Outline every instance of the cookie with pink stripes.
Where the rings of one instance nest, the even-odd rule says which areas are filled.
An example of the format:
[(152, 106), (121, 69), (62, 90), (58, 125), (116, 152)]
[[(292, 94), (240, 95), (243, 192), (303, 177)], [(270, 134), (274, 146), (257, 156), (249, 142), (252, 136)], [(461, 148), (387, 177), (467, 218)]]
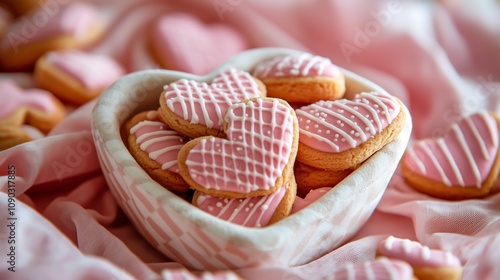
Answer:
[(200, 209), (216, 217), (232, 223), (248, 227), (263, 227), (272, 224), (281, 220), (289, 215), (296, 197), (296, 186), (294, 180), (290, 180), (289, 184), (278, 189), (273, 193), (263, 196), (231, 199), (229, 198), (220, 198), (207, 195), (197, 191), (194, 195), (192, 203)]
[(178, 157), (181, 175), (192, 188), (208, 195), (224, 198), (242, 198), (268, 195), (285, 185), (292, 179), (293, 169), (298, 143), (298, 126), (294, 111), (286, 102), (280, 99), (264, 98), (257, 98), (243, 101), (230, 106), (224, 117), (224, 131), (227, 138), (222, 138), (211, 136), (202, 137), (191, 140), (181, 150)]
[(224, 137), (223, 126), (225, 113), (232, 104), (246, 99), (260, 97), (265, 97), (266, 93), (265, 86), (247, 72), (232, 68), (221, 73), (215, 77), (211, 84), (186, 79), (182, 79), (166, 86), (160, 97), (160, 107), (159, 111), (161, 119), (172, 128), (189, 137), (193, 138), (210, 135)]
[(428, 280), (453, 280), (461, 278), (463, 268), (459, 259), (450, 252), (439, 250), (430, 249), (429, 247), (423, 246), (418, 242), (397, 238), (391, 236), (379, 243), (377, 250), (377, 254), (391, 259), (396, 259), (404, 261), (410, 264), (413, 268), (414, 274), (417, 279)]
[(338, 171), (356, 167), (388, 143), (397, 137), (403, 126), (406, 116), (403, 106), (400, 100), (390, 94), (375, 92), (364, 92), (356, 95), (353, 100), (342, 99), (331, 101), (319, 101), (296, 110), (300, 130), (299, 147), (297, 158), (300, 162), (320, 169)]
[[(16, 71), (31, 70), (38, 59), (47, 52), (55, 50), (78, 48), (86, 47), (97, 41), (104, 33), (103, 23), (96, 6), (89, 2), (73, 1), (66, 1), (64, 5), (56, 5), (56, 7), (48, 7), (40, 6), (32, 10), (24, 17), (17, 18), (13, 23), (9, 25), (4, 37), (0, 39), (0, 67), (5, 70)], [(57, 12), (52, 11), (47, 15), (47, 11), (57, 7)], [(35, 20), (38, 18), (42, 21)]]
[(177, 132), (169, 128), (166, 124), (159, 120), (157, 111), (149, 111), (140, 113), (135, 116), (125, 125), (128, 141), (128, 147), (131, 154), (136, 160), (139, 165), (156, 181), (167, 189), (178, 192), (183, 192), (187, 191), (189, 187), (179, 173), (179, 169), (177, 159), (179, 151), (188, 140)]
[(281, 98), (291, 103), (313, 103), (320, 100), (334, 100), (342, 98), (345, 92), (345, 79), (343, 74), (340, 69), (327, 58), (307, 53), (295, 54), (297, 55), (280, 56), (273, 59), (258, 63), (253, 71), (253, 75), (259, 79), (266, 85), (269, 97)]
[(402, 160), (402, 168), (404, 177), (410, 186), (424, 193), (437, 197), (447, 199), (464, 199), (484, 196), (489, 193), (497, 178), (500, 170), (499, 137), (500, 117), (492, 112), (482, 111), (466, 117), (452, 124), (442, 137), (417, 140), (405, 153)]

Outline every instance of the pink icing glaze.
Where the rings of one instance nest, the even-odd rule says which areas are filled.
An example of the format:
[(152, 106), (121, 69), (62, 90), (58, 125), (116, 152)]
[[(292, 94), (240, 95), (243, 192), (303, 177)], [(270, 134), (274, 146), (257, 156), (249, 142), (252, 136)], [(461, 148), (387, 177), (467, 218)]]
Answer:
[(171, 13), (160, 18), (153, 27), (152, 32), (152, 42), (163, 51), (158, 54), (164, 56), (163, 61), (168, 61), (171, 68), (181, 71), (200, 75), (205, 74), (212, 70), (230, 57), (246, 49), (247, 44), (243, 36), (229, 26), (222, 24), (205, 24), (192, 15), (180, 13)]
[(290, 108), (282, 104), (276, 99), (258, 99), (254, 102), (238, 103), (231, 106), (225, 117), (228, 127), (226, 131), (227, 139), (212, 137), (201, 140), (189, 153), (186, 162), (191, 178), (205, 188), (242, 193), (247, 193), (261, 189), (267, 190), (275, 186), (276, 181), (282, 174), (292, 152), (292, 144), (294, 137), (293, 116)]
[(330, 190), (333, 188), (329, 187), (323, 187), (313, 190), (312, 190), (303, 198), (297, 196), (295, 201), (293, 205), (291, 213), (295, 213), (303, 209), (311, 204), (320, 198), (324, 195)]
[(259, 97), (261, 94), (258, 85), (249, 73), (232, 68), (218, 75), (209, 86), (207, 83), (200, 83), (190, 80), (182, 79), (165, 87), (165, 92), (164, 94), (168, 108), (176, 114), (191, 122), (193, 124), (201, 124), (214, 129), (222, 130), (223, 119), (228, 107), (234, 103), (245, 99)]
[(480, 187), (482, 183), (488, 175), (493, 164), (499, 147), (499, 136), (497, 122), (487, 111), (482, 111), (469, 116), (452, 125), (447, 131), (443, 137), (432, 139), (426, 139), (418, 141), (410, 148), (407, 151), (403, 159), (406, 165), (415, 173), (443, 183), (449, 186), (474, 187)]
[(79, 2), (74, 2), (63, 6), (58, 6), (58, 10), (52, 14), (48, 14), (42, 7), (19, 19), (10, 26), (6, 33), (11, 35), (4, 36), (0, 44), (2, 51), (6, 51), (10, 48), (15, 48), (19, 47), (19, 39), (14, 38), (22, 38), (21, 43), (28, 39), (31, 43), (63, 35), (72, 35), (76, 39), (81, 39), (86, 37), (90, 29), (97, 19), (97, 10), (92, 4)]
[(47, 62), (60, 70), (64, 71), (82, 84), (87, 89), (101, 89), (105, 88), (115, 81), (124, 74), (124, 69), (114, 60), (109, 56), (86, 53), (78, 50), (68, 50), (64, 51), (55, 51), (48, 53), (45, 57)]
[(253, 75), (258, 78), (283, 77), (315, 77), (320, 76), (336, 78), (340, 76), (341, 73), (339, 68), (335, 65), (327, 58), (307, 53), (303, 53), (301, 54), (277, 57), (273, 59), (259, 63), (254, 70)]
[(7, 80), (0, 80), (0, 100), (3, 100), (0, 103), (0, 119), (5, 118), (19, 109), (24, 107), (27, 108), (39, 110), (46, 113), (49, 113), (55, 109), (54, 101), (52, 95), (46, 91), (38, 89), (32, 89), (24, 90), (11, 81)]
[(130, 133), (136, 135), (136, 142), (140, 145), (140, 149), (147, 153), (151, 159), (155, 160), (161, 166), (162, 170), (168, 170), (172, 172), (178, 173), (179, 170), (177, 158), (179, 151), (187, 141), (187, 140), (175, 131), (168, 129), (165, 124), (159, 121), (144, 120), (136, 124), (130, 129)]
[(394, 119), (398, 114), (400, 110), (400, 106), (397, 100), (388, 94), (375, 92), (357, 94), (354, 100), (343, 99), (332, 101), (319, 101), (296, 110), (300, 129), (300, 142), (310, 147), (320, 151), (332, 153), (338, 153), (358, 146), (386, 128)]
[(224, 220), (240, 225), (251, 227), (259, 227), (266, 226), (269, 222), (276, 209), (286, 193), (286, 187), (282, 187), (270, 195), (253, 197), (242, 199), (225, 199), (214, 197), (200, 193), (197, 199), (198, 208), (212, 215)]
[(407, 262), (413, 266), (422, 267), (460, 267), (461, 265), (460, 260), (455, 256), (452, 253), (439, 250), (431, 250), (426, 246), (422, 246), (420, 243), (406, 239), (396, 238), (391, 236), (379, 243), (378, 252), (382, 255), (389, 258), (399, 259)]

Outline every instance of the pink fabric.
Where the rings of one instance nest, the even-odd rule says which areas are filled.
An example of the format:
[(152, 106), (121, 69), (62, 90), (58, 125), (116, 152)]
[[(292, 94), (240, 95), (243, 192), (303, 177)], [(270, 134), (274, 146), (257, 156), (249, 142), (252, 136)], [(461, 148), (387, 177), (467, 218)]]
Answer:
[[(476, 1), (328, 1), (319, 0), (301, 1), (231, 1), (95, 0), (107, 24), (107, 36), (87, 51), (114, 56), (128, 71), (157, 67), (147, 50), (145, 31), (153, 20), (172, 11), (184, 11), (200, 17), (205, 21), (227, 24), (239, 30), (253, 47), (277, 46), (301, 49), (329, 58), (336, 64), (372, 79), (407, 104), (414, 120), (413, 139), (439, 135), (451, 121), (484, 108), (500, 113), (500, 5), (494, 0)], [(91, 136), (90, 125), (91, 112), (95, 101), (91, 101), (74, 111), (46, 137), (0, 152), (0, 279), (163, 279), (162, 270), (182, 267), (160, 254), (143, 240), (115, 203), (101, 173)], [(367, 223), (350, 242), (310, 263), (298, 267), (250, 268), (235, 270), (242, 277), (256, 279), (288, 279), (329, 277), (350, 262), (357, 264), (373, 260), (378, 242), (389, 235), (416, 240), (433, 249), (449, 250), (457, 256), (464, 266), (463, 279), (497, 279), (500, 275), (498, 263), (500, 256), (500, 193), (492, 194), (486, 198), (451, 202), (431, 198), (408, 188), (399, 171), (394, 176), (376, 211)], [(15, 186), (16, 248), (16, 273), (9, 271), (8, 222), (8, 170), (13, 164), (16, 172)], [(0, 74), (0, 78), (19, 79), (29, 84), (27, 77)]]

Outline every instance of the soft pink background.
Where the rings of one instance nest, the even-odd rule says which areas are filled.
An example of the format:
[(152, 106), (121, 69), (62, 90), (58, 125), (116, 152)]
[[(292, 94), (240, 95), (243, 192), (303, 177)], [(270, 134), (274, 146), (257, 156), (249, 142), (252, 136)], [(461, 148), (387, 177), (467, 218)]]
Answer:
[[(439, 135), (447, 125), (460, 117), (484, 108), (500, 113), (500, 5), (498, 1), (319, 1), (252, 0), (172, 1), (107, 0), (94, 2), (100, 6), (108, 28), (106, 37), (91, 48), (90, 52), (112, 55), (129, 71), (158, 67), (145, 48), (147, 26), (158, 16), (180, 10), (198, 16), (206, 22), (226, 24), (235, 28), (248, 40), (248, 47), (262, 47), (275, 46), (301, 49), (331, 58), (334, 63), (367, 77), (402, 99), (411, 111), (414, 123), (413, 139)], [(180, 266), (157, 252), (142, 239), (115, 203), (101, 173), (91, 135), (90, 124), (91, 110), (96, 102), (92, 101), (74, 111), (46, 137), (0, 152), (0, 279), (162, 279), (161, 270)], [(396, 172), (379, 206), (364, 228), (349, 242), (342, 247), (308, 264), (299, 267), (266, 269), (252, 268), (235, 271), (242, 276), (257, 279), (291, 279), (295, 277), (325, 278), (347, 262), (359, 263), (374, 259), (376, 243), (388, 235), (417, 240), (432, 248), (450, 250), (460, 258), (464, 267), (463, 279), (495, 279), (500, 277), (500, 195), (494, 194), (484, 199), (449, 202), (431, 198), (410, 189)], [(7, 256), (7, 173), (9, 165), (16, 165), (17, 262), (15, 274), (8, 271)], [(0, 78), (16, 79), (26, 86), (32, 82), (29, 74), (0, 74)]]

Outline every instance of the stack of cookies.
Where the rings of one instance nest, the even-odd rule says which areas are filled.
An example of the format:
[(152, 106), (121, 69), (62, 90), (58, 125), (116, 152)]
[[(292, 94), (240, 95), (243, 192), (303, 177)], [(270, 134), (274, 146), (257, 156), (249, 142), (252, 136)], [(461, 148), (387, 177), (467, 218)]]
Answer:
[(125, 124), (124, 132), (130, 152), (145, 171), (155, 180), (166, 188), (180, 195), (205, 212), (230, 222), (251, 227), (261, 227), (277, 222), (290, 214), (297, 196), (303, 197), (311, 190), (334, 186), (370, 156), (396, 137), (400, 131), (405, 117), (400, 101), (396, 98), (387, 94), (374, 92), (357, 94), (354, 100), (343, 99), (345, 88), (344, 76), (338, 67), (326, 58), (306, 53), (301, 53), (259, 62), (252, 73), (233, 68), (221, 72), (209, 83), (183, 79), (165, 85), (159, 99), (158, 109), (138, 114)]

